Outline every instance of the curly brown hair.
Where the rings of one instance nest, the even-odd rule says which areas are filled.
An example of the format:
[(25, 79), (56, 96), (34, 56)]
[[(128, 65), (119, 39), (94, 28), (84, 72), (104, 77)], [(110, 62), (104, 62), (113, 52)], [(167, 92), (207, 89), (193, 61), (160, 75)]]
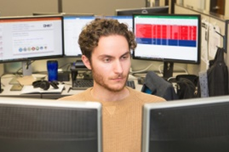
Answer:
[(136, 48), (137, 43), (136, 45), (135, 37), (132, 31), (129, 31), (127, 25), (123, 23), (119, 23), (118, 21), (114, 19), (102, 18), (97, 18), (94, 20), (89, 24), (85, 26), (85, 27), (80, 34), (78, 42), (83, 55), (85, 55), (91, 62), (91, 54), (96, 46), (97, 48), (100, 37), (105, 36), (116, 35), (120, 35), (125, 37), (128, 43), (129, 47), (129, 49), (133, 49)]

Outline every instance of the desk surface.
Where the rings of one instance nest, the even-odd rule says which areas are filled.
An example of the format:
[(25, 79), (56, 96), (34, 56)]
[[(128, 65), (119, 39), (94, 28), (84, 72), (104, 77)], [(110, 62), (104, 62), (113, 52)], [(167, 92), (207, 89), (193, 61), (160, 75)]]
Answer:
[[(10, 91), (11, 87), (13, 86), (9, 84), (9, 83), (14, 76), (15, 75), (9, 74), (6, 75), (3, 75), (1, 79), (2, 84), (2, 88), (3, 90), (1, 94), (0, 92), (0, 96), (3, 96), (8, 97), (6, 96), (15, 97), (22, 97), (35, 98), (39, 98), (56, 99), (65, 96), (76, 94), (81, 92), (84, 90), (70, 90), (68, 93), (69, 88), (72, 86), (72, 82), (70, 81), (63, 81), (65, 88), (60, 94), (46, 93), (42, 94), (38, 93), (32, 94), (21, 94), (21, 91)], [(136, 91), (137, 90), (141, 91), (142, 85), (139, 85), (137, 81), (137, 78), (131, 75), (129, 76), (129, 80), (134, 80), (135, 82)]]

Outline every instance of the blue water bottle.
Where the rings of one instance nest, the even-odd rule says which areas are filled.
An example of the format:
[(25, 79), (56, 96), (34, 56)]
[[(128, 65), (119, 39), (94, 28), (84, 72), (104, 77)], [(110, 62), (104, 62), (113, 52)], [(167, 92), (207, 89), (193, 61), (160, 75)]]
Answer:
[(56, 60), (48, 60), (47, 63), (48, 77), (48, 81), (57, 81), (58, 79), (58, 61)]

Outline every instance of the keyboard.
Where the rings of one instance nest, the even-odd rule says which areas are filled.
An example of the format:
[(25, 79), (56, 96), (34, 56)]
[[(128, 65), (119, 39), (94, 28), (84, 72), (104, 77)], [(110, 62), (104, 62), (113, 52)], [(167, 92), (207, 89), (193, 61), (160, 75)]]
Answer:
[(78, 79), (80, 80), (75, 80), (72, 84), (72, 90), (86, 90), (88, 88), (93, 86), (93, 79)]
[[(88, 88), (93, 86), (93, 80), (91, 79), (78, 79), (80, 80), (75, 80), (72, 85), (72, 90), (84, 90)], [(134, 89), (135, 89), (135, 84), (134, 80), (128, 80), (126, 83), (126, 85)]]
[(128, 86), (134, 89), (135, 89), (135, 84), (134, 80), (129, 80), (126, 82), (126, 86)]

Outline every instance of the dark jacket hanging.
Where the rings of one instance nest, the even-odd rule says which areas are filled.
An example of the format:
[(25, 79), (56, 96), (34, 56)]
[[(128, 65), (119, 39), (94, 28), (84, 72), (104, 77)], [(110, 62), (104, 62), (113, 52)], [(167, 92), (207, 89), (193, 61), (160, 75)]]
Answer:
[(227, 95), (228, 93), (228, 70), (226, 65), (224, 61), (224, 52), (225, 52), (223, 48), (218, 48), (214, 59), (215, 60), (211, 61), (209, 69), (207, 70), (208, 82), (209, 92), (209, 96), (214, 96)]

